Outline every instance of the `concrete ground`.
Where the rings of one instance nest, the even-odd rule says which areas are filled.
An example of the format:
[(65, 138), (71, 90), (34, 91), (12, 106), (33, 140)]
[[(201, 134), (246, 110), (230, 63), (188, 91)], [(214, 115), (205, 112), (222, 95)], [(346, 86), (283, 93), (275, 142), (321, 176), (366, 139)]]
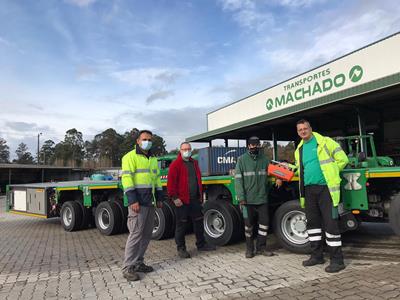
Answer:
[(112, 236), (103, 236), (95, 229), (91, 229), (72, 233), (64, 231), (58, 219), (41, 219), (4, 213), (4, 197), (0, 197), (0, 218), (0, 299), (192, 299), (400, 299), (400, 238), (395, 237), (387, 225), (365, 225), (356, 233), (345, 234), (344, 240), (345, 263), (347, 267), (342, 273), (331, 275), (323, 271), (324, 266), (305, 268), (301, 266), (301, 261), (308, 258), (304, 255), (293, 254), (279, 247), (273, 235), (269, 235), (269, 243), (277, 255), (272, 257), (256, 257), (252, 259), (244, 259), (244, 243), (220, 247), (215, 252), (199, 253), (195, 250), (193, 235), (187, 236), (187, 245), (192, 255), (191, 259), (182, 260), (177, 257), (174, 240), (152, 241), (147, 253), (146, 262), (155, 268), (155, 272), (143, 275), (140, 282), (128, 282), (121, 276), (121, 266), (127, 234)]

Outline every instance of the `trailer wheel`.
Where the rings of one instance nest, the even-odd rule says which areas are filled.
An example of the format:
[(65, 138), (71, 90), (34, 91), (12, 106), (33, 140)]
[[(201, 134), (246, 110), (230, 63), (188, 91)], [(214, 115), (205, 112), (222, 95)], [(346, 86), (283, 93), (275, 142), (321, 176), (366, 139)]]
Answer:
[(235, 242), (240, 236), (240, 230), (243, 230), (240, 227), (240, 219), (234, 207), (230, 203), (223, 201), (212, 200), (208, 201), (204, 204), (204, 224), (205, 236), (208, 243), (220, 246)]
[(153, 230), (152, 235), (152, 239), (157, 240), (165, 239), (170, 238), (174, 236), (175, 226), (175, 215), (172, 207), (170, 203), (164, 200), (162, 208), (156, 208), (155, 213), (155, 217)]
[(119, 232), (121, 228), (122, 222), (122, 215), (120, 210), (115, 202), (104, 201), (99, 204), (96, 209), (95, 214), (95, 221), (97, 229), (103, 234), (108, 236), (109, 235), (113, 235)]
[(81, 201), (76, 201), (81, 209), (82, 213), (82, 221), (80, 224), (79, 228), (82, 229), (86, 229), (92, 226), (93, 226), (94, 221), (93, 218), (92, 209), (90, 208), (86, 208)]
[(128, 232), (127, 222), (128, 214), (128, 207), (124, 206), (124, 205), (123, 201), (119, 200), (116, 200), (115, 203), (118, 207), (120, 209), (121, 215), (121, 226), (120, 231), (121, 233), (125, 233)]
[(305, 254), (310, 252), (310, 246), (307, 238), (306, 225), (307, 220), (306, 219), (304, 210), (301, 208), (298, 200), (293, 200), (283, 203), (276, 211), (274, 217), (273, 226), (275, 235), (277, 236), (278, 240), (282, 247), (292, 252)]
[(62, 206), (60, 216), (61, 214), (61, 223), (64, 229), (69, 232), (79, 230), (81, 226), (83, 218), (82, 214), (83, 214), (81, 208), (77, 202), (73, 201), (66, 201)]
[(389, 223), (392, 229), (395, 233), (396, 235), (400, 235), (400, 193), (396, 193), (398, 194), (395, 194), (391, 197), (389, 213)]

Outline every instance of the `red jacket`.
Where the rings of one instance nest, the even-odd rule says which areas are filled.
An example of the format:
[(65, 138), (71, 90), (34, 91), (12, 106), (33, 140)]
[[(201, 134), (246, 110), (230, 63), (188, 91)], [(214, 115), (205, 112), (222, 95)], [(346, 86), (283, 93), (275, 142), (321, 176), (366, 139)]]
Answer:
[[(168, 196), (172, 198), (179, 198), (184, 204), (189, 204), (189, 176), (187, 168), (179, 152), (177, 156), (177, 159), (173, 161), (169, 167), (168, 175), (167, 180), (167, 186)], [(202, 190), (201, 175), (199, 166), (197, 161), (190, 158), (189, 160), (193, 162), (197, 177), (198, 184), (199, 190), (199, 198), (202, 202)]]

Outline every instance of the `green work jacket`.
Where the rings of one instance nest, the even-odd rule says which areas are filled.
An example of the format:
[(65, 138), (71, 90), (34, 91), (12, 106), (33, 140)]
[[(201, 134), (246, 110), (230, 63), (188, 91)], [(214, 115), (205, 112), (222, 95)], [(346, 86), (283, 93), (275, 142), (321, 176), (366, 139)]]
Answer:
[(261, 153), (254, 157), (247, 152), (238, 158), (235, 170), (235, 188), (238, 202), (244, 201), (248, 204), (263, 204), (268, 202), (268, 195), (270, 184), (267, 180), (267, 169), (269, 161), (265, 155)]

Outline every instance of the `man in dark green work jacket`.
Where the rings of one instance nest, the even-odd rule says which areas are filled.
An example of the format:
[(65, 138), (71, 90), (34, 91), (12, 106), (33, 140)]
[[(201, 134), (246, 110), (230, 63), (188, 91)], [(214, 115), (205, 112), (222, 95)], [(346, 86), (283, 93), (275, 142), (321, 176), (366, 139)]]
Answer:
[[(266, 249), (266, 241), (269, 224), (268, 203), (268, 194), (270, 185), (267, 179), (267, 169), (269, 161), (265, 154), (260, 149), (260, 141), (258, 137), (252, 137), (248, 139), (248, 151), (238, 158), (235, 171), (235, 187), (238, 200), (240, 204), (244, 219), (245, 226), (246, 248), (245, 258), (252, 258), (256, 254), (271, 256), (274, 254)], [(256, 252), (254, 252), (253, 228), (258, 225), (256, 248)], [(276, 183), (279, 188), (283, 184), (281, 180), (277, 179)]]

